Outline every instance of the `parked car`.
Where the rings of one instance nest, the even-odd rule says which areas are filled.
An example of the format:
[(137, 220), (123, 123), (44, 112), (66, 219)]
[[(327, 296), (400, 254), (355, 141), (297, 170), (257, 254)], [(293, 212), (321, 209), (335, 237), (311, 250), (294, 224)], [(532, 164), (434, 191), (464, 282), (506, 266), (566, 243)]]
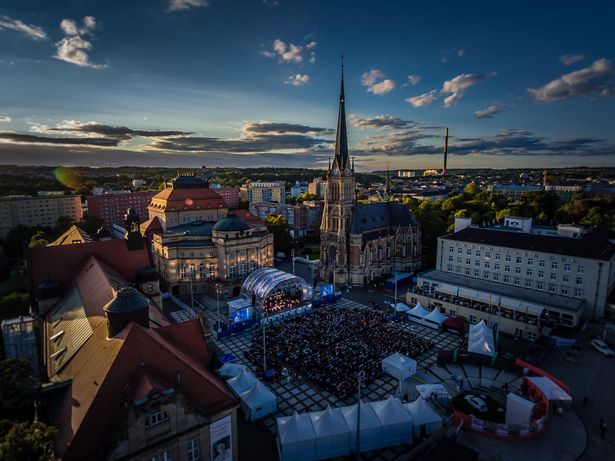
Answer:
[(467, 395), (463, 398), (469, 405), (473, 407), (480, 412), (486, 412), (488, 409), (486, 404), (483, 399), (477, 396), (473, 395)]
[(607, 357), (611, 357), (615, 356), (615, 352), (602, 340), (600, 339), (593, 339), (590, 344), (592, 348), (601, 353), (605, 356)]

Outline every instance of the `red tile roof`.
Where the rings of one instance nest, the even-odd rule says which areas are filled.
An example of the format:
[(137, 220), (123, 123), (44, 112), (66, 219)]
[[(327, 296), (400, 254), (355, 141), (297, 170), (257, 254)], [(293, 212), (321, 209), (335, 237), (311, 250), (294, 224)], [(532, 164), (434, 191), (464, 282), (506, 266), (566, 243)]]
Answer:
[(233, 209), (232, 212), (233, 213), (247, 222), (252, 226), (257, 225), (262, 226), (260, 225), (265, 225), (265, 222), (258, 217), (258, 216), (251, 214), (248, 210), (242, 209)]
[[(169, 211), (173, 209), (178, 210), (187, 210), (206, 209), (225, 208), (226, 206), (223, 198), (211, 189), (203, 187), (187, 188), (166, 188), (154, 196), (148, 208), (160, 208)], [(160, 201), (164, 201), (167, 206), (160, 205)]]

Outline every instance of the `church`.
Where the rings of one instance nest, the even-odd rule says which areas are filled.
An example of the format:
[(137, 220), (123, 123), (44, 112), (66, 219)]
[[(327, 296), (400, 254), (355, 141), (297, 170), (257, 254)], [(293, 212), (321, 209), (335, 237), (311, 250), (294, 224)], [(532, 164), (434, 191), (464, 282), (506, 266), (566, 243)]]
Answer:
[(421, 267), (421, 235), (420, 226), (410, 211), (401, 203), (388, 201), (368, 204), (357, 203), (355, 188), (354, 159), (351, 164), (348, 153), (343, 70), (342, 66), (341, 86), (334, 161), (330, 162), (326, 180), (326, 195), (320, 231), (320, 279), (329, 283), (340, 284), (349, 284), (362, 286), (394, 272), (415, 272)]

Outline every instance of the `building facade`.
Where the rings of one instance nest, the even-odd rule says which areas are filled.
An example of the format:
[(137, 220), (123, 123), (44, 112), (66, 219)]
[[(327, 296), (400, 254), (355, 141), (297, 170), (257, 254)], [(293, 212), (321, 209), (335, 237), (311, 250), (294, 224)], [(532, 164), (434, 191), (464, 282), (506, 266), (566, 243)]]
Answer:
[(20, 225), (31, 227), (41, 226), (42, 227), (54, 227), (60, 217), (66, 217), (77, 223), (82, 221), (83, 213), (81, 201), (81, 197), (76, 195), (64, 195), (62, 196), (47, 196), (41, 197), (19, 196), (0, 197), (0, 238), (5, 237), (13, 227)]
[(296, 237), (302, 237), (312, 234), (320, 224), (322, 217), (323, 204), (319, 201), (307, 201), (295, 205), (285, 204), (261, 203), (251, 203), (249, 207), (250, 213), (264, 220), (271, 215), (280, 214), (288, 223), (291, 229), (291, 236)]
[(104, 225), (109, 227), (115, 224), (122, 224), (128, 208), (134, 208), (139, 216), (145, 219), (148, 215), (148, 207), (155, 194), (154, 192), (130, 192), (126, 193), (108, 193), (100, 195), (95, 195), (86, 197), (88, 209), (88, 215), (103, 220)]
[(346, 284), (363, 285), (393, 272), (411, 272), (419, 269), (421, 260), (420, 228), (414, 217), (406, 207), (396, 202), (365, 204), (357, 204), (354, 166), (349, 159), (346, 124), (344, 83), (342, 75), (334, 162), (329, 165), (326, 182), (326, 193), (320, 230), (321, 234), (320, 259), (320, 279), (336, 284)]
[(240, 196), (242, 201), (268, 203), (280, 203), (282, 204), (286, 202), (285, 184), (282, 182), (252, 182), (240, 189)]
[(312, 195), (316, 196), (320, 198), (324, 198), (326, 194), (326, 178), (316, 177), (308, 185), (308, 193)]
[(216, 193), (220, 195), (223, 199), (227, 208), (231, 209), (239, 207), (240, 197), (240, 192), (239, 188), (235, 187), (220, 187), (218, 188), (212, 188)]

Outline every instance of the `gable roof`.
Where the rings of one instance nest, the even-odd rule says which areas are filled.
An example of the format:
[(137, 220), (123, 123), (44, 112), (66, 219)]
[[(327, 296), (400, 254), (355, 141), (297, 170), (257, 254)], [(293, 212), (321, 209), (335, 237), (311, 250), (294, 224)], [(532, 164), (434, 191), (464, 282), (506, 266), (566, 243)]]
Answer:
[(417, 225), (416, 219), (406, 206), (400, 203), (394, 202), (378, 202), (380, 203), (360, 204), (355, 205), (352, 224), (350, 234), (364, 234), (380, 230), (394, 229), (400, 226), (405, 227), (412, 225)]
[(92, 237), (87, 233), (75, 225), (73, 225), (62, 234), (62, 235), (52, 242), (46, 246), (53, 246), (73, 244), (84, 243), (92, 241)]

